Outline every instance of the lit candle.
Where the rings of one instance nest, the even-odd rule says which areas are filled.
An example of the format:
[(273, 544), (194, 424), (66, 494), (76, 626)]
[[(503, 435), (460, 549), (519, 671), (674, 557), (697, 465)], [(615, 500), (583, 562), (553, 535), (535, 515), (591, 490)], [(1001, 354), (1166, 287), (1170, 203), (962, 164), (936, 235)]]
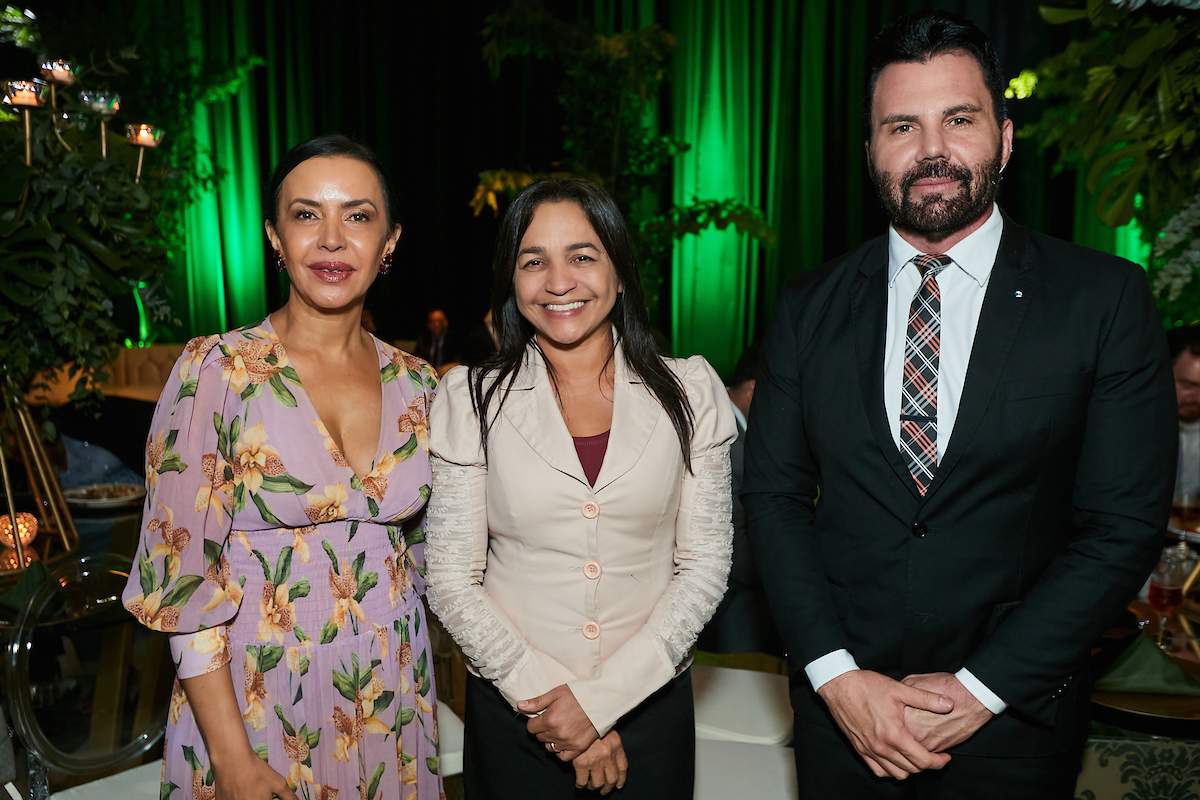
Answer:
[(30, 107), (39, 107), (44, 104), (47, 84), (37, 80), (13, 80), (5, 83), (5, 95), (8, 102), (13, 106)]
[[(0, 571), (9, 570), (14, 570), (20, 568), (19, 560), (16, 552), (13, 548), (0, 548)], [(35, 550), (31, 548), (24, 549), (26, 567), (33, 561), (38, 559), (39, 557)]]
[(130, 125), (126, 125), (127, 135), (133, 145), (143, 147), (156, 148), (164, 134), (163, 130), (147, 124)]
[[(20, 512), (16, 514), (18, 536), (23, 546), (31, 543), (37, 535), (38, 527), (38, 522), (32, 513)], [(0, 517), (0, 542), (10, 548), (15, 547), (12, 529), (12, 521), (7, 513)]]
[(41, 72), (43, 77), (48, 80), (59, 85), (68, 86), (74, 84), (76, 79), (75, 74), (75, 69), (72, 63), (65, 60), (60, 59), (56, 60), (46, 61), (41, 64)]

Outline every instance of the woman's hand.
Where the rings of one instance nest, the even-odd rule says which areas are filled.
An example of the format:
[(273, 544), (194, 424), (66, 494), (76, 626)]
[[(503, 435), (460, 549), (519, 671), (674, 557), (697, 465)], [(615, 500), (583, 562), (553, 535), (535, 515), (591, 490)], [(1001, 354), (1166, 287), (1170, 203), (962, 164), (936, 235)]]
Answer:
[(230, 669), (227, 664), (212, 672), (180, 680), (205, 745), (214, 777), (215, 800), (298, 800), (296, 794), (288, 787), (286, 779), (256, 755), (250, 743), (238, 704)]
[(517, 711), (535, 715), (529, 722), (527, 728), (540, 741), (546, 744), (547, 750), (557, 754), (560, 760), (569, 761), (584, 753), (599, 737), (598, 732), (567, 685), (563, 684), (538, 697), (517, 702)]
[(274, 770), (250, 750), (248, 755), (224, 762), (220, 768), (214, 765), (214, 776), (215, 800), (271, 800), (275, 798), (282, 800), (298, 800), (297, 796), (289, 787), (285, 778)]
[(615, 729), (604, 736), (596, 740), (585, 752), (574, 759), (573, 764), (576, 774), (576, 789), (587, 788), (593, 790), (599, 790), (602, 795), (606, 795), (614, 789), (622, 789), (626, 782), (628, 763), (619, 735)]

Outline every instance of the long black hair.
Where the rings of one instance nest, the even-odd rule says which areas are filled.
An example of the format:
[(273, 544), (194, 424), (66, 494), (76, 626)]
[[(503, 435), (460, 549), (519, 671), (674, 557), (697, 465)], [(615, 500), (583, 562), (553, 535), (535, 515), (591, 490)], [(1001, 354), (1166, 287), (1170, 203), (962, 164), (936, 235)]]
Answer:
[[(514, 279), (520, 245), (538, 207), (544, 203), (573, 202), (582, 209), (612, 262), (623, 291), (618, 293), (609, 320), (616, 332), (615, 347), (620, 347), (628, 365), (657, 399), (675, 428), (686, 468), (691, 471), (691, 437), (695, 418), (683, 385), (663, 361), (650, 332), (639, 275), (624, 218), (609, 195), (594, 183), (580, 178), (536, 180), (516, 197), (502, 219), (496, 246), (492, 300), (493, 323), (499, 339), (499, 350), (480, 364), (471, 366), (468, 375), (473, 405), (479, 420), (481, 438), (486, 452), (489, 430), (514, 382), (528, 346), (538, 347), (533, 325), (520, 314), (515, 296)], [(487, 411), (503, 385), (503, 392), (490, 420)]]

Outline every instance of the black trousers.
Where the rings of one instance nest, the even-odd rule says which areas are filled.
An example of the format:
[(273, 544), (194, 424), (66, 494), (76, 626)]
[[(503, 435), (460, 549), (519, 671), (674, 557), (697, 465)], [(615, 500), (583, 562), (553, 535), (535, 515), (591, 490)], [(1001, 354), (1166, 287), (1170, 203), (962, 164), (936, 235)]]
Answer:
[(818, 725), (796, 717), (794, 743), (800, 800), (1026, 800), (1072, 800), (1082, 755), (1078, 750), (1069, 753), (1027, 758), (986, 757), (954, 755), (944, 769), (925, 771), (901, 781), (876, 778), (839, 730)]
[[(514, 712), (499, 692), (487, 681), (468, 674), (466, 690), (463, 784), (467, 800), (551, 800), (601, 797), (597, 791), (575, 789), (575, 768), (550, 754), (527, 729), (527, 718)], [(607, 797), (630, 800), (692, 800), (694, 779), (695, 735), (692, 684), (689, 670), (671, 681), (616, 723), (629, 764), (625, 788), (611, 793)]]

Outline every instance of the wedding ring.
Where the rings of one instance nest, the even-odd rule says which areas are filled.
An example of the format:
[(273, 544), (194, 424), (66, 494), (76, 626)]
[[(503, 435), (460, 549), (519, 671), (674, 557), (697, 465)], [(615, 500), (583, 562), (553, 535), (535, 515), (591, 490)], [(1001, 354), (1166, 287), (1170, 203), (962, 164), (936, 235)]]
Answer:
[(549, 742), (550, 749), (554, 752), (558, 752), (556, 746), (554, 742)]

